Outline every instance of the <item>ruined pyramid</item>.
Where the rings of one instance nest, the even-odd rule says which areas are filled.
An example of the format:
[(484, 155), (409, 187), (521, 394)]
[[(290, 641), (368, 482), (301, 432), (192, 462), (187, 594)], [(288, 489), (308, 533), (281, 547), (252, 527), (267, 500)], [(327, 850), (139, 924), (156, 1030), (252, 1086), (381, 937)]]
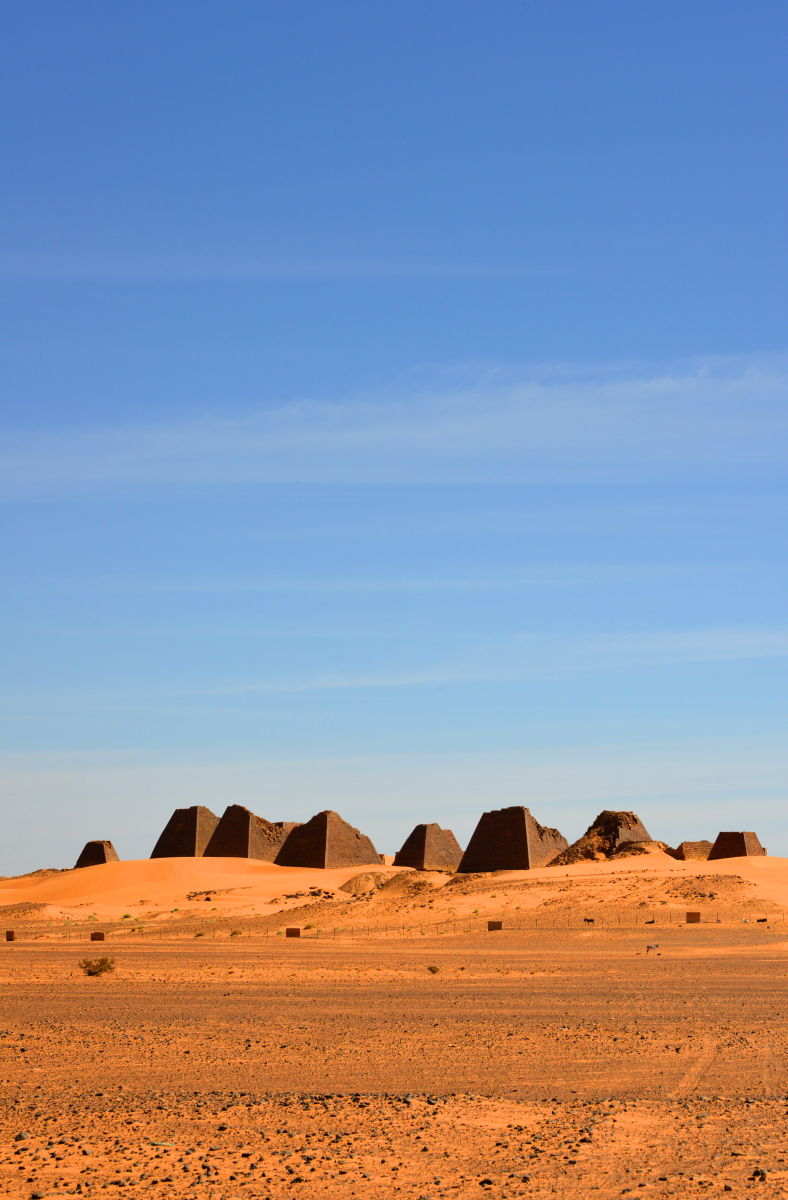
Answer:
[(277, 865), (318, 868), (331, 868), (367, 864), (378, 864), (382, 862), (370, 839), (351, 826), (332, 810), (324, 810), (291, 831), (275, 860)]
[(271, 822), (254, 814), (242, 805), (230, 805), (225, 810), (214, 831), (204, 852), (204, 857), (241, 857), (273, 862), (290, 832), (298, 825), (293, 822)]
[(708, 860), (736, 857), (765, 855), (766, 851), (761, 845), (758, 838), (754, 832), (720, 832), (717, 837), (708, 856)]
[(75, 865), (75, 869), (119, 861), (119, 858), (110, 840), (91, 840), (86, 843)]
[(700, 841), (685, 841), (679, 844), (673, 852), (672, 856), (681, 861), (694, 860), (698, 860), (703, 861), (708, 860), (713, 844), (705, 839)]
[(594, 820), (582, 837), (556, 857), (550, 865), (560, 866), (587, 860), (601, 860), (609, 858), (630, 843), (650, 843), (652, 839), (639, 818), (631, 811), (603, 810)]
[(219, 822), (218, 818), (209, 808), (202, 806), (175, 809), (151, 853), (151, 859), (170, 857), (202, 857), (210, 839)]
[(456, 871), (462, 857), (462, 851), (452, 832), (442, 829), (437, 823), (417, 824), (394, 858), (394, 866), (404, 866), (426, 871)]
[(457, 869), (464, 873), (530, 869), (547, 865), (554, 857), (569, 846), (566, 840), (556, 829), (541, 826), (533, 817), (528, 808), (519, 805), (483, 813)]

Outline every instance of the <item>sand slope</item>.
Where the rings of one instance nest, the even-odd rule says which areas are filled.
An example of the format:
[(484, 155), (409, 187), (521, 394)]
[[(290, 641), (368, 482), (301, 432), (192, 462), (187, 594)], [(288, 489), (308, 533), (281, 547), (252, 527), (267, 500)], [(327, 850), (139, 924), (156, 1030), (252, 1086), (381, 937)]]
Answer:
[[(240, 906), (259, 908), (287, 895), (305, 896), (311, 889), (332, 893), (350, 878), (359, 873), (359, 866), (330, 870), (279, 867), (262, 861), (239, 858), (164, 858), (115, 862), (44, 876), (30, 876), (0, 881), (0, 907), (22, 903), (51, 905), (61, 910), (89, 907), (100, 915), (108, 917), (127, 912), (135, 914), (147, 905), (168, 906), (204, 903), (204, 896), (189, 902), (189, 892), (211, 893), (211, 903), (222, 909), (237, 910)], [(390, 868), (372, 865), (364, 868), (365, 872), (393, 873)]]
[(395, 887), (354, 899), (354, 921), (400, 918), (410, 915), (459, 918), (469, 914), (513, 919), (550, 906), (592, 911), (592, 906), (669, 906), (677, 910), (744, 901), (755, 904), (788, 906), (788, 859), (773, 857), (678, 862), (660, 851), (628, 859), (478, 876), (421, 873), (381, 865), (327, 870), (282, 867), (260, 861), (238, 858), (172, 858), (116, 862), (40, 876), (34, 875), (0, 881), (0, 909), (29, 904), (48, 917), (85, 918), (92, 913), (100, 920), (116, 920), (126, 915), (161, 922), (212, 913), (260, 919), (297, 908), (304, 920), (324, 919), (337, 903), (347, 905), (349, 897), (338, 889), (360, 872), (367, 878), (405, 876)]

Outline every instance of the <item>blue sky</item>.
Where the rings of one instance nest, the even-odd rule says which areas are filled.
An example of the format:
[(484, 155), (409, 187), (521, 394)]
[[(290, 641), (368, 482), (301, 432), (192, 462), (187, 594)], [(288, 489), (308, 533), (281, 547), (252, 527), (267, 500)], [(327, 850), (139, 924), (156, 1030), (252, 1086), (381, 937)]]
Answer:
[(270, 819), (300, 819), (333, 806), (391, 853), (419, 819), (450, 825), (464, 844), (482, 810), (520, 802), (573, 840), (602, 807), (635, 808), (656, 838), (713, 837), (720, 828), (755, 828), (772, 852), (786, 853), (786, 473), (788, 421), (785, 6), (774, 3), (433, 3), (47, 3), (0, 3), (0, 715), (0, 781), (5, 819), (1, 873), (72, 862), (87, 837), (111, 837), (122, 857), (145, 857), (175, 805), (244, 803)]

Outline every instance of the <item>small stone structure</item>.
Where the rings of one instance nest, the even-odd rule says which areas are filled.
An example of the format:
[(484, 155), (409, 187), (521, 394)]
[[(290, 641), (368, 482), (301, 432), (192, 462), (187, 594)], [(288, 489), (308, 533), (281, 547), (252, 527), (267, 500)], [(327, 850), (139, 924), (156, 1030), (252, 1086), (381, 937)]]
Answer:
[(681, 861), (687, 861), (691, 860), (702, 861), (708, 860), (713, 845), (710, 841), (704, 840), (699, 841), (684, 841), (677, 846), (672, 856)]
[(204, 852), (204, 857), (235, 857), (255, 859), (272, 863), (291, 831), (297, 827), (297, 822), (271, 822), (254, 814), (242, 805), (231, 805), (226, 808)]
[(301, 930), (300, 927), (286, 927), (285, 934), (286, 938), (300, 938), (301, 934)]
[(628, 845), (636, 843), (649, 845), (652, 840), (639, 818), (631, 811), (602, 810), (579, 840), (564, 851), (551, 862), (550, 866), (561, 866), (588, 860), (600, 861), (608, 858), (620, 851), (624, 851)]
[(103, 931), (92, 931), (90, 937), (91, 942), (103, 942), (105, 939), (105, 935)]
[(151, 854), (151, 859), (170, 857), (200, 857), (204, 855), (207, 846), (219, 822), (219, 818), (206, 806), (197, 805), (175, 810), (161, 834)]
[(6, 930), (5, 935), (5, 940), (8, 942), (12, 942), (16, 940), (15, 931), (11, 930)]
[(503, 927), (502, 921), (488, 920), (487, 925), (488, 931), (502, 931)]
[(701, 922), (701, 913), (697, 911), (686, 911), (686, 923), (688, 924)]
[(298, 867), (323, 868), (327, 869), (366, 864), (381, 864), (381, 859), (370, 839), (342, 819), (340, 815), (332, 810), (324, 810), (314, 816), (307, 822), (292, 829), (275, 859), (276, 865)]
[(479, 821), (457, 869), (462, 873), (467, 873), (531, 869), (548, 865), (556, 856), (568, 847), (566, 839), (555, 829), (540, 826), (527, 808), (520, 805), (484, 813)]
[(402, 866), (428, 871), (456, 871), (462, 857), (462, 851), (451, 830), (443, 829), (435, 823), (417, 825), (394, 857), (394, 866)]
[(751, 856), (763, 856), (765, 851), (754, 832), (719, 832), (708, 857), (709, 861), (717, 859)]
[(93, 840), (86, 843), (75, 865), (75, 869), (119, 861), (119, 858), (110, 840)]

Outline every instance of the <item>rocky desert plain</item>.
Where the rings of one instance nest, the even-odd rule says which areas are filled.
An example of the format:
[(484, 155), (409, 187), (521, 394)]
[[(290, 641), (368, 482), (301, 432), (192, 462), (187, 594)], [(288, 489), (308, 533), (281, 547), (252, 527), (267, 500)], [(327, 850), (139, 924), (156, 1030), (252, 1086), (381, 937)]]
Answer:
[[(0, 1042), (2, 1137), (0, 1187), (6, 1196), (279, 1197), (467, 1197), (777, 1195), (788, 1193), (788, 860), (771, 856), (681, 862), (656, 848), (631, 858), (482, 874), (419, 872), (385, 865), (318, 870), (237, 858), (162, 858), (45, 872), (0, 881), (0, 916), (16, 940), (2, 942)], [(116, 970), (93, 978), (80, 969), (82, 959), (102, 955), (113, 958)], [(687, 910), (701, 913), (700, 923), (686, 924)]]

